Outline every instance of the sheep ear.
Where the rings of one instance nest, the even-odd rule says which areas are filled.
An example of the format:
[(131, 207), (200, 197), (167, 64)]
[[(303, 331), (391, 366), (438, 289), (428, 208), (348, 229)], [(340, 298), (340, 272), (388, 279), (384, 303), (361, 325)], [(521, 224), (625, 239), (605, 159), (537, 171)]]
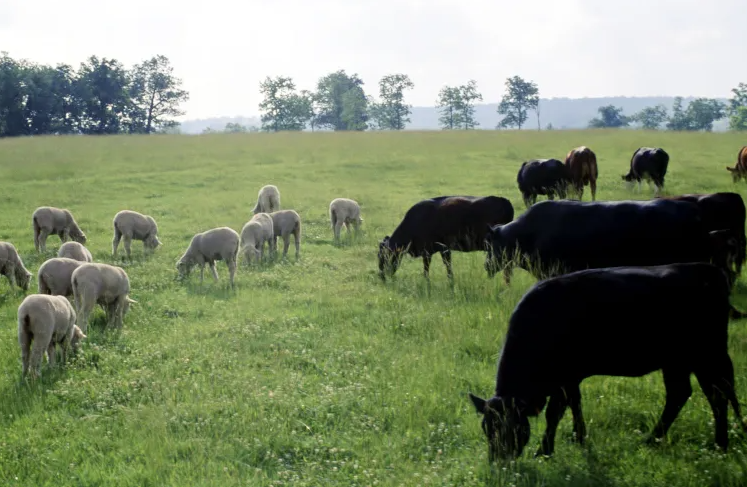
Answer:
[(135, 304), (139, 303), (137, 301), (132, 299), (128, 296), (127, 298), (127, 302), (129, 303), (133, 303)]
[(484, 414), (486, 410), (487, 402), (486, 400), (474, 395), (470, 392), (468, 394), (475, 408), (477, 413)]

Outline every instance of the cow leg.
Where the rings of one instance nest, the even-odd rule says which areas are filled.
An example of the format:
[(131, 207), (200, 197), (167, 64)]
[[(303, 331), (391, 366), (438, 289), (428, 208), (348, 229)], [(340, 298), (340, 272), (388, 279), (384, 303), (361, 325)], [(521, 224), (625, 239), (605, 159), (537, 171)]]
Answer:
[(429, 271), (431, 260), (431, 256), (428, 252), (424, 252), (422, 257), (423, 261), (424, 273), (424, 277), (429, 280)]
[(504, 281), (507, 286), (509, 286), (511, 281), (513, 266), (512, 264), (508, 264), (504, 269), (503, 273), (504, 275)]
[(666, 399), (664, 409), (659, 420), (647, 438), (646, 443), (652, 444), (665, 435), (683, 407), (692, 394), (692, 388), (690, 382), (690, 372), (686, 370), (676, 369), (662, 369), (663, 377), (666, 393)]
[(639, 179), (637, 182), (637, 191), (639, 194), (642, 190), (642, 181)]
[(595, 180), (591, 180), (590, 183), (590, 188), (592, 197), (592, 201), (595, 201), (596, 191), (596, 182)]
[(560, 388), (551, 395), (546, 410), (546, 429), (540, 447), (534, 456), (551, 456), (554, 450), (554, 442), (558, 425), (563, 416), (568, 405), (568, 398), (564, 389)]
[(528, 208), (534, 204), (533, 198), (535, 200), (536, 200), (536, 196), (531, 194), (523, 193), (522, 195), (526, 208)]
[(744, 424), (734, 387), (734, 371), (732, 362), (729, 356), (725, 355), (717, 364), (711, 363), (708, 370), (697, 370), (695, 374), (700, 386), (707, 398), (713, 411), (715, 427), (715, 442), (721, 449), (726, 450), (728, 446), (728, 403), (730, 402), (743, 431), (747, 432), (747, 428)]
[(447, 272), (447, 276), (450, 281), (453, 281), (452, 263), (451, 254), (451, 249), (443, 249), (441, 253), (442, 260), (446, 268)]
[(571, 409), (573, 417), (574, 441), (582, 445), (584, 444), (586, 436), (586, 428), (581, 407), (581, 401), (580, 384), (576, 383), (565, 387), (569, 405)]

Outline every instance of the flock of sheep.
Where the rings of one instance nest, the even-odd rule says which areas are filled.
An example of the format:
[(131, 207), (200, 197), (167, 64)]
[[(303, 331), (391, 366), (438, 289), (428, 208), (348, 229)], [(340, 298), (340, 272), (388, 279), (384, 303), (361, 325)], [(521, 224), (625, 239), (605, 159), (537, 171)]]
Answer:
[[(18, 307), (18, 336), (22, 359), (22, 375), (40, 376), (43, 357), (46, 351), (50, 367), (56, 363), (56, 349), (60, 348), (64, 365), (69, 352), (76, 353), (81, 340), (85, 339), (90, 316), (97, 303), (105, 310), (107, 327), (121, 328), (130, 305), (137, 302), (129, 297), (130, 285), (128, 276), (123, 268), (103, 263), (95, 263), (90, 252), (85, 246), (87, 238), (69, 210), (45, 206), (36, 209), (32, 216), (36, 252), (45, 253), (47, 237), (57, 234), (63, 243), (56, 256), (43, 262), (37, 271), (38, 293), (27, 296)], [(195, 266), (200, 266), (200, 281), (203, 281), (205, 264), (209, 266), (214, 279), (218, 280), (215, 261), (225, 261), (230, 273), (230, 284), (233, 289), (239, 255), (243, 254), (247, 262), (264, 260), (264, 246), (268, 244), (271, 256), (277, 252), (277, 236), (284, 240), (283, 258), (287, 257), (291, 235), (295, 243), (295, 255), (298, 260), (300, 249), (301, 220), (296, 210), (280, 210), (280, 194), (276, 186), (266, 185), (260, 189), (251, 220), (244, 225), (240, 234), (228, 227), (214, 228), (194, 235), (188, 247), (176, 264), (179, 277), (186, 278)], [(131, 244), (133, 240), (143, 241), (144, 254), (152, 253), (162, 243), (158, 238), (158, 227), (153, 217), (129, 210), (122, 210), (113, 217), (112, 257), (116, 259), (119, 243), (123, 241), (127, 258), (131, 260)], [(5, 275), (11, 286), (28, 290), (32, 274), (24, 265), (16, 248), (11, 242), (0, 242), (0, 274)], [(358, 202), (345, 198), (337, 198), (330, 202), (329, 213), (335, 241), (339, 241), (341, 228), (345, 226), (349, 235), (351, 225), (357, 234), (362, 220)]]

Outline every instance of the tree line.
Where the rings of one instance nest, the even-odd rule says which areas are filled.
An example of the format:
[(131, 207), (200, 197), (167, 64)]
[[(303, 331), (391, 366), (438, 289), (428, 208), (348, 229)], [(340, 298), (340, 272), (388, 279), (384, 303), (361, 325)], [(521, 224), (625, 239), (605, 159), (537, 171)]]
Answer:
[(7, 136), (58, 134), (92, 134), (151, 133), (177, 126), (173, 118), (185, 114), (179, 108), (180, 104), (188, 100), (190, 94), (182, 88), (182, 81), (174, 76), (168, 57), (159, 55), (128, 68), (115, 59), (102, 58), (91, 56), (79, 65), (78, 69), (66, 64), (51, 66), (11, 58), (6, 51), (0, 55), (0, 137)]

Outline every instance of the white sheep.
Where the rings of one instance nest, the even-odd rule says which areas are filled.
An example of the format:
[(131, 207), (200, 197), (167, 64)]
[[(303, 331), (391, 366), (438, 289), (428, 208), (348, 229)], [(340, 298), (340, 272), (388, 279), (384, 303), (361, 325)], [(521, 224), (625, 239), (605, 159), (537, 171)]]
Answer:
[(294, 235), (296, 252), (295, 256), (298, 260), (300, 249), (301, 219), (297, 212), (293, 210), (282, 210), (270, 213), (273, 221), (273, 246), (277, 250), (277, 236), (283, 237), (284, 242), (283, 259), (287, 256), (288, 249), (290, 244), (290, 235)]
[(350, 224), (354, 227), (356, 236), (358, 235), (360, 226), (364, 220), (360, 216), (360, 206), (356, 201), (346, 198), (336, 198), (329, 204), (329, 213), (335, 242), (340, 241), (340, 232), (344, 223), (349, 237), (350, 235)]
[(34, 244), (37, 251), (46, 252), (46, 241), (49, 235), (53, 234), (57, 234), (63, 243), (71, 239), (82, 244), (86, 244), (86, 236), (77, 223), (72, 214), (69, 210), (46, 206), (37, 208), (32, 215), (34, 234)]
[(257, 261), (264, 259), (264, 251), (265, 243), (268, 243), (271, 256), (275, 252), (274, 243), (273, 220), (267, 213), (258, 213), (248, 222), (243, 226), (240, 236), (240, 248), (244, 255), (247, 263), (251, 263), (253, 255)]
[(72, 278), (73, 272), (85, 262), (65, 257), (50, 258), (42, 264), (37, 272), (38, 288), (38, 294), (59, 295), (69, 297), (73, 297)]
[(139, 240), (143, 242), (144, 253), (155, 250), (162, 243), (158, 238), (158, 228), (154, 219), (150, 216), (141, 214), (137, 212), (129, 210), (121, 210), (113, 218), (114, 235), (112, 243), (112, 256), (116, 257), (118, 247), (120, 239), (124, 238), (124, 245), (127, 257), (131, 260), (131, 244), (132, 240)]
[(11, 288), (18, 286), (24, 291), (28, 290), (29, 284), (32, 274), (25, 267), (20, 256), (17, 251), (16, 247), (10, 242), (0, 242), (0, 275), (4, 275), (9, 281)]
[(128, 311), (130, 303), (138, 303), (129, 297), (130, 285), (127, 273), (120, 267), (99, 263), (84, 263), (72, 272), (71, 279), (75, 305), (78, 316), (78, 325), (84, 333), (87, 331), (88, 319), (97, 303), (105, 310), (107, 321), (107, 326), (122, 328), (124, 317)]
[(260, 190), (258, 194), (258, 199), (257, 203), (252, 211), (254, 214), (261, 213), (270, 213), (280, 209), (280, 194), (278, 188), (273, 185), (265, 185)]
[(93, 262), (92, 254), (90, 252), (85, 246), (77, 242), (72, 241), (63, 243), (57, 253), (57, 257), (65, 257), (84, 262)]
[(40, 376), (43, 354), (47, 352), (49, 367), (55, 366), (56, 359), (56, 345), (60, 345), (62, 356), (62, 365), (67, 362), (68, 350), (77, 351), (79, 341), (87, 337), (76, 324), (76, 313), (71, 304), (64, 296), (53, 296), (37, 294), (33, 294), (26, 297), (18, 307), (18, 339), (22, 357), (22, 376), (26, 376), (30, 368), (32, 377)]
[(187, 277), (195, 265), (200, 265), (200, 282), (203, 283), (205, 263), (208, 264), (215, 280), (219, 280), (214, 261), (222, 260), (226, 262), (230, 275), (230, 285), (234, 289), (234, 280), (237, 264), (237, 257), (239, 249), (240, 237), (236, 231), (228, 227), (219, 227), (194, 235), (185, 253), (181, 256), (176, 265), (180, 278)]

